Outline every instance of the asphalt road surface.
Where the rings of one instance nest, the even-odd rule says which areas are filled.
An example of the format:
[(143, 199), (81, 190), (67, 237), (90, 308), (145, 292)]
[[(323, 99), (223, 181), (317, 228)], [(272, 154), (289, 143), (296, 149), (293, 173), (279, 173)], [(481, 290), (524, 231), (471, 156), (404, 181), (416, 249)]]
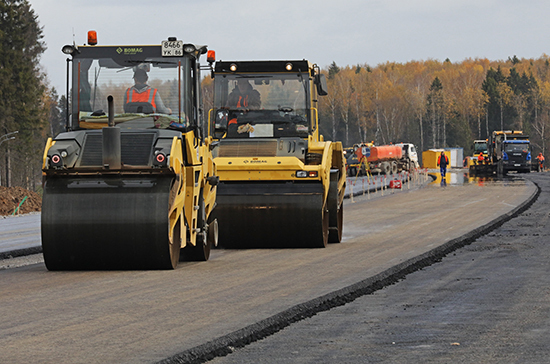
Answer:
[[(0, 259), (10, 256), (24, 256), (33, 253), (37, 253), (41, 252), (40, 213), (31, 213), (31, 214), (11, 216), (0, 216)], [(403, 172), (391, 177), (384, 176), (364, 177), (351, 177), (347, 179), (347, 185), (345, 194), (348, 198), (351, 193), (355, 195), (371, 194), (374, 196), (392, 193), (388, 188), (391, 179), (396, 179), (405, 180), (406, 177), (412, 179), (408, 184), (404, 183), (404, 188), (408, 190), (426, 184), (431, 178), (425, 173), (415, 173), (411, 174)]]
[[(440, 262), (409, 275), (398, 283), (357, 299), (351, 303), (317, 315), (290, 326), (276, 334), (238, 350), (228, 356), (211, 360), (212, 364), (250, 363), (550, 363), (550, 239), (550, 174), (532, 174), (526, 177), (540, 185), (541, 193), (536, 202), (526, 211), (485, 236), (445, 257)], [(458, 222), (450, 220), (439, 228)]]
[[(408, 273), (429, 265), (457, 247), (472, 240), (513, 215), (538, 195), (535, 185), (516, 179), (442, 187), (436, 186), (386, 195), (382, 198), (356, 198), (354, 202), (346, 201), (344, 242), (322, 249), (280, 249), (214, 250), (210, 261), (202, 263), (183, 263), (174, 271), (48, 272), (42, 262), (0, 271), (0, 362), (19, 363), (124, 363), (191, 362), (225, 354), (234, 348), (265, 337), (264, 343), (308, 322), (307, 317), (319, 318), (325, 310), (329, 314), (350, 306), (337, 307), (372, 292), (383, 293), (408, 281), (410, 276), (400, 283), (381, 290), (401, 279)], [(303, 339), (315, 340), (307, 352), (322, 353), (324, 342), (316, 330), (305, 330)], [(279, 350), (265, 358), (266, 362), (286, 361)], [(233, 354), (216, 360), (229, 360), (257, 345), (253, 344)], [(366, 362), (352, 353), (349, 361)], [(385, 330), (387, 324), (381, 319), (378, 324), (379, 330)], [(304, 341), (296, 347), (299, 352), (306, 347)], [(403, 304), (418, 305), (416, 300), (408, 300)], [(282, 328), (286, 328), (278, 334), (268, 336)], [(260, 357), (252, 357), (252, 362), (259, 362)], [(284, 349), (285, 355), (295, 351)], [(406, 342), (394, 341), (403, 347)], [(344, 333), (346, 324), (339, 331)]]
[(19, 216), (12, 216), (0, 217), (0, 254), (15, 251), (20, 251), (21, 253), (25, 250), (31, 248), (39, 248), (41, 240), (40, 235), (40, 213), (33, 213)]
[[(40, 213), (33, 213), (29, 214), (12, 216), (0, 216), (0, 259), (10, 256), (24, 256), (33, 253), (37, 253), (41, 252)], [(375, 191), (382, 189), (385, 191), (379, 191), (378, 195), (387, 194), (393, 192), (387, 189), (391, 178), (382, 176), (368, 177), (358, 177), (348, 178), (345, 195), (349, 197), (352, 192), (356, 195), (368, 194), (377, 195)], [(431, 178), (424, 174), (417, 173), (410, 175), (404, 172), (392, 177), (403, 180), (408, 177), (412, 179), (409, 184), (404, 184), (404, 189), (416, 188), (421, 185), (426, 183)]]

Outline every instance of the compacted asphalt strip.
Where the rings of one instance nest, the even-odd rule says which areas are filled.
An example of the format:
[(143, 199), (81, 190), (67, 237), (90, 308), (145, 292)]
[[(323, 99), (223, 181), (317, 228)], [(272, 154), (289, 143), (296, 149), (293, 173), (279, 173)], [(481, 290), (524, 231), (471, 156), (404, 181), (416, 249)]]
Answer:
[[(31, 214), (12, 216), (6, 216), (0, 217), (0, 260), (11, 258), (37, 254), (42, 252), (40, 230), (40, 221), (41, 217), (40, 213), (31, 213)], [(378, 190), (378, 194), (388, 194), (394, 192), (388, 189), (389, 182), (393, 179), (398, 179), (403, 181), (403, 188), (406, 189), (416, 188), (433, 180), (425, 173), (416, 172), (412, 174), (403, 172), (397, 175), (389, 177), (380, 175), (365, 177), (351, 177), (347, 178), (345, 197), (349, 199), (352, 194), (356, 196), (371, 194), (375, 197)], [(412, 179), (409, 183), (404, 181), (408, 178)]]

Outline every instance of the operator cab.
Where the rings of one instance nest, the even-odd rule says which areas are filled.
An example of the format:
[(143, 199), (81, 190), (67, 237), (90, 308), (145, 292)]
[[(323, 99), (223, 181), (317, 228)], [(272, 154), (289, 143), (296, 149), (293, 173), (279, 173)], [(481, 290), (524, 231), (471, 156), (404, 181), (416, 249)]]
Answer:
[(107, 97), (112, 94), (114, 101), (114, 123), (124, 129), (146, 129), (151, 128), (187, 131), (190, 120), (199, 120), (200, 99), (196, 90), (198, 85), (191, 81), (198, 70), (198, 58), (206, 48), (187, 44), (174, 38), (170, 38), (161, 45), (151, 46), (99, 46), (92, 43), (82, 46), (70, 45), (63, 47), (63, 52), (72, 56), (72, 79), (70, 88), (72, 104), (69, 110), (69, 120), (68, 130), (89, 129), (100, 129), (106, 126), (108, 109)]
[[(221, 62), (216, 63), (216, 76), (214, 80), (215, 93), (214, 108), (214, 129), (218, 138), (236, 139), (247, 138), (273, 138), (290, 137), (307, 138), (316, 127), (314, 117), (312, 113), (310, 80), (314, 79), (318, 81), (320, 77), (310, 78), (308, 61), (282, 62), (274, 61), (256, 62), (257, 70), (253, 69), (252, 62), (241, 62), (237, 63)], [(265, 70), (274, 70), (266, 74)]]

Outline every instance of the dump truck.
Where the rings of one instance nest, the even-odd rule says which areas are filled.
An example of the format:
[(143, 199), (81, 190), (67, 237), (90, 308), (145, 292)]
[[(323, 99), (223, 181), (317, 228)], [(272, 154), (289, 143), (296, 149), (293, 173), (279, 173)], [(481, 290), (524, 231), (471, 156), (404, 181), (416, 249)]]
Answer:
[(97, 33), (89, 32), (87, 46), (67, 45), (61, 50), (70, 57), (67, 61), (67, 101), (67, 130), (47, 141), (43, 157), (43, 196), (41, 220), (42, 247), (46, 266), (49, 270), (126, 269), (174, 269), (180, 260), (205, 261), (209, 259), (211, 247), (217, 243), (217, 221), (212, 218), (218, 179), (210, 150), (212, 139), (201, 114), (200, 69), (199, 59), (207, 50), (206, 46), (199, 46), (171, 37), (157, 45), (97, 45)]
[(368, 167), (371, 173), (385, 174), (387, 175), (396, 174), (402, 171), (411, 171), (419, 167), (416, 149), (412, 143), (400, 143), (393, 145), (384, 145), (378, 146), (365, 144), (361, 144), (355, 147), (355, 152), (359, 161), (364, 161), (361, 164), (361, 169), (357, 169), (359, 174), (365, 174)]
[(216, 61), (213, 71), (214, 81), (214, 104), (209, 113), (210, 124), (216, 138), (212, 151), (219, 178), (215, 216), (220, 225), (219, 236), (220, 245), (226, 247), (326, 247), (328, 242), (341, 242), (343, 223), (343, 200), (346, 180), (343, 148), (340, 142), (325, 141), (319, 131), (318, 112), (318, 98), (327, 94), (325, 77), (317, 66), (306, 60), (284, 61)]
[(488, 151), (489, 159), (491, 163), (492, 171), (500, 175), (506, 174), (511, 171), (527, 173), (531, 171), (531, 150), (529, 137), (521, 131), (513, 130), (507, 131), (494, 131), (490, 136), (488, 142)]

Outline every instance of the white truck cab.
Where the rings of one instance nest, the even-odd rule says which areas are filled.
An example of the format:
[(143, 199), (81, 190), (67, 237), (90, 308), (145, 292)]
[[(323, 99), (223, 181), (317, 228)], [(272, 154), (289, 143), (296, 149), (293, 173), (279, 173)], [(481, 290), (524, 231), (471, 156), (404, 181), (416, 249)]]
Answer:
[(401, 147), (403, 152), (403, 158), (407, 158), (414, 164), (414, 168), (419, 168), (419, 161), (417, 151), (415, 146), (411, 143), (397, 143), (396, 145)]

